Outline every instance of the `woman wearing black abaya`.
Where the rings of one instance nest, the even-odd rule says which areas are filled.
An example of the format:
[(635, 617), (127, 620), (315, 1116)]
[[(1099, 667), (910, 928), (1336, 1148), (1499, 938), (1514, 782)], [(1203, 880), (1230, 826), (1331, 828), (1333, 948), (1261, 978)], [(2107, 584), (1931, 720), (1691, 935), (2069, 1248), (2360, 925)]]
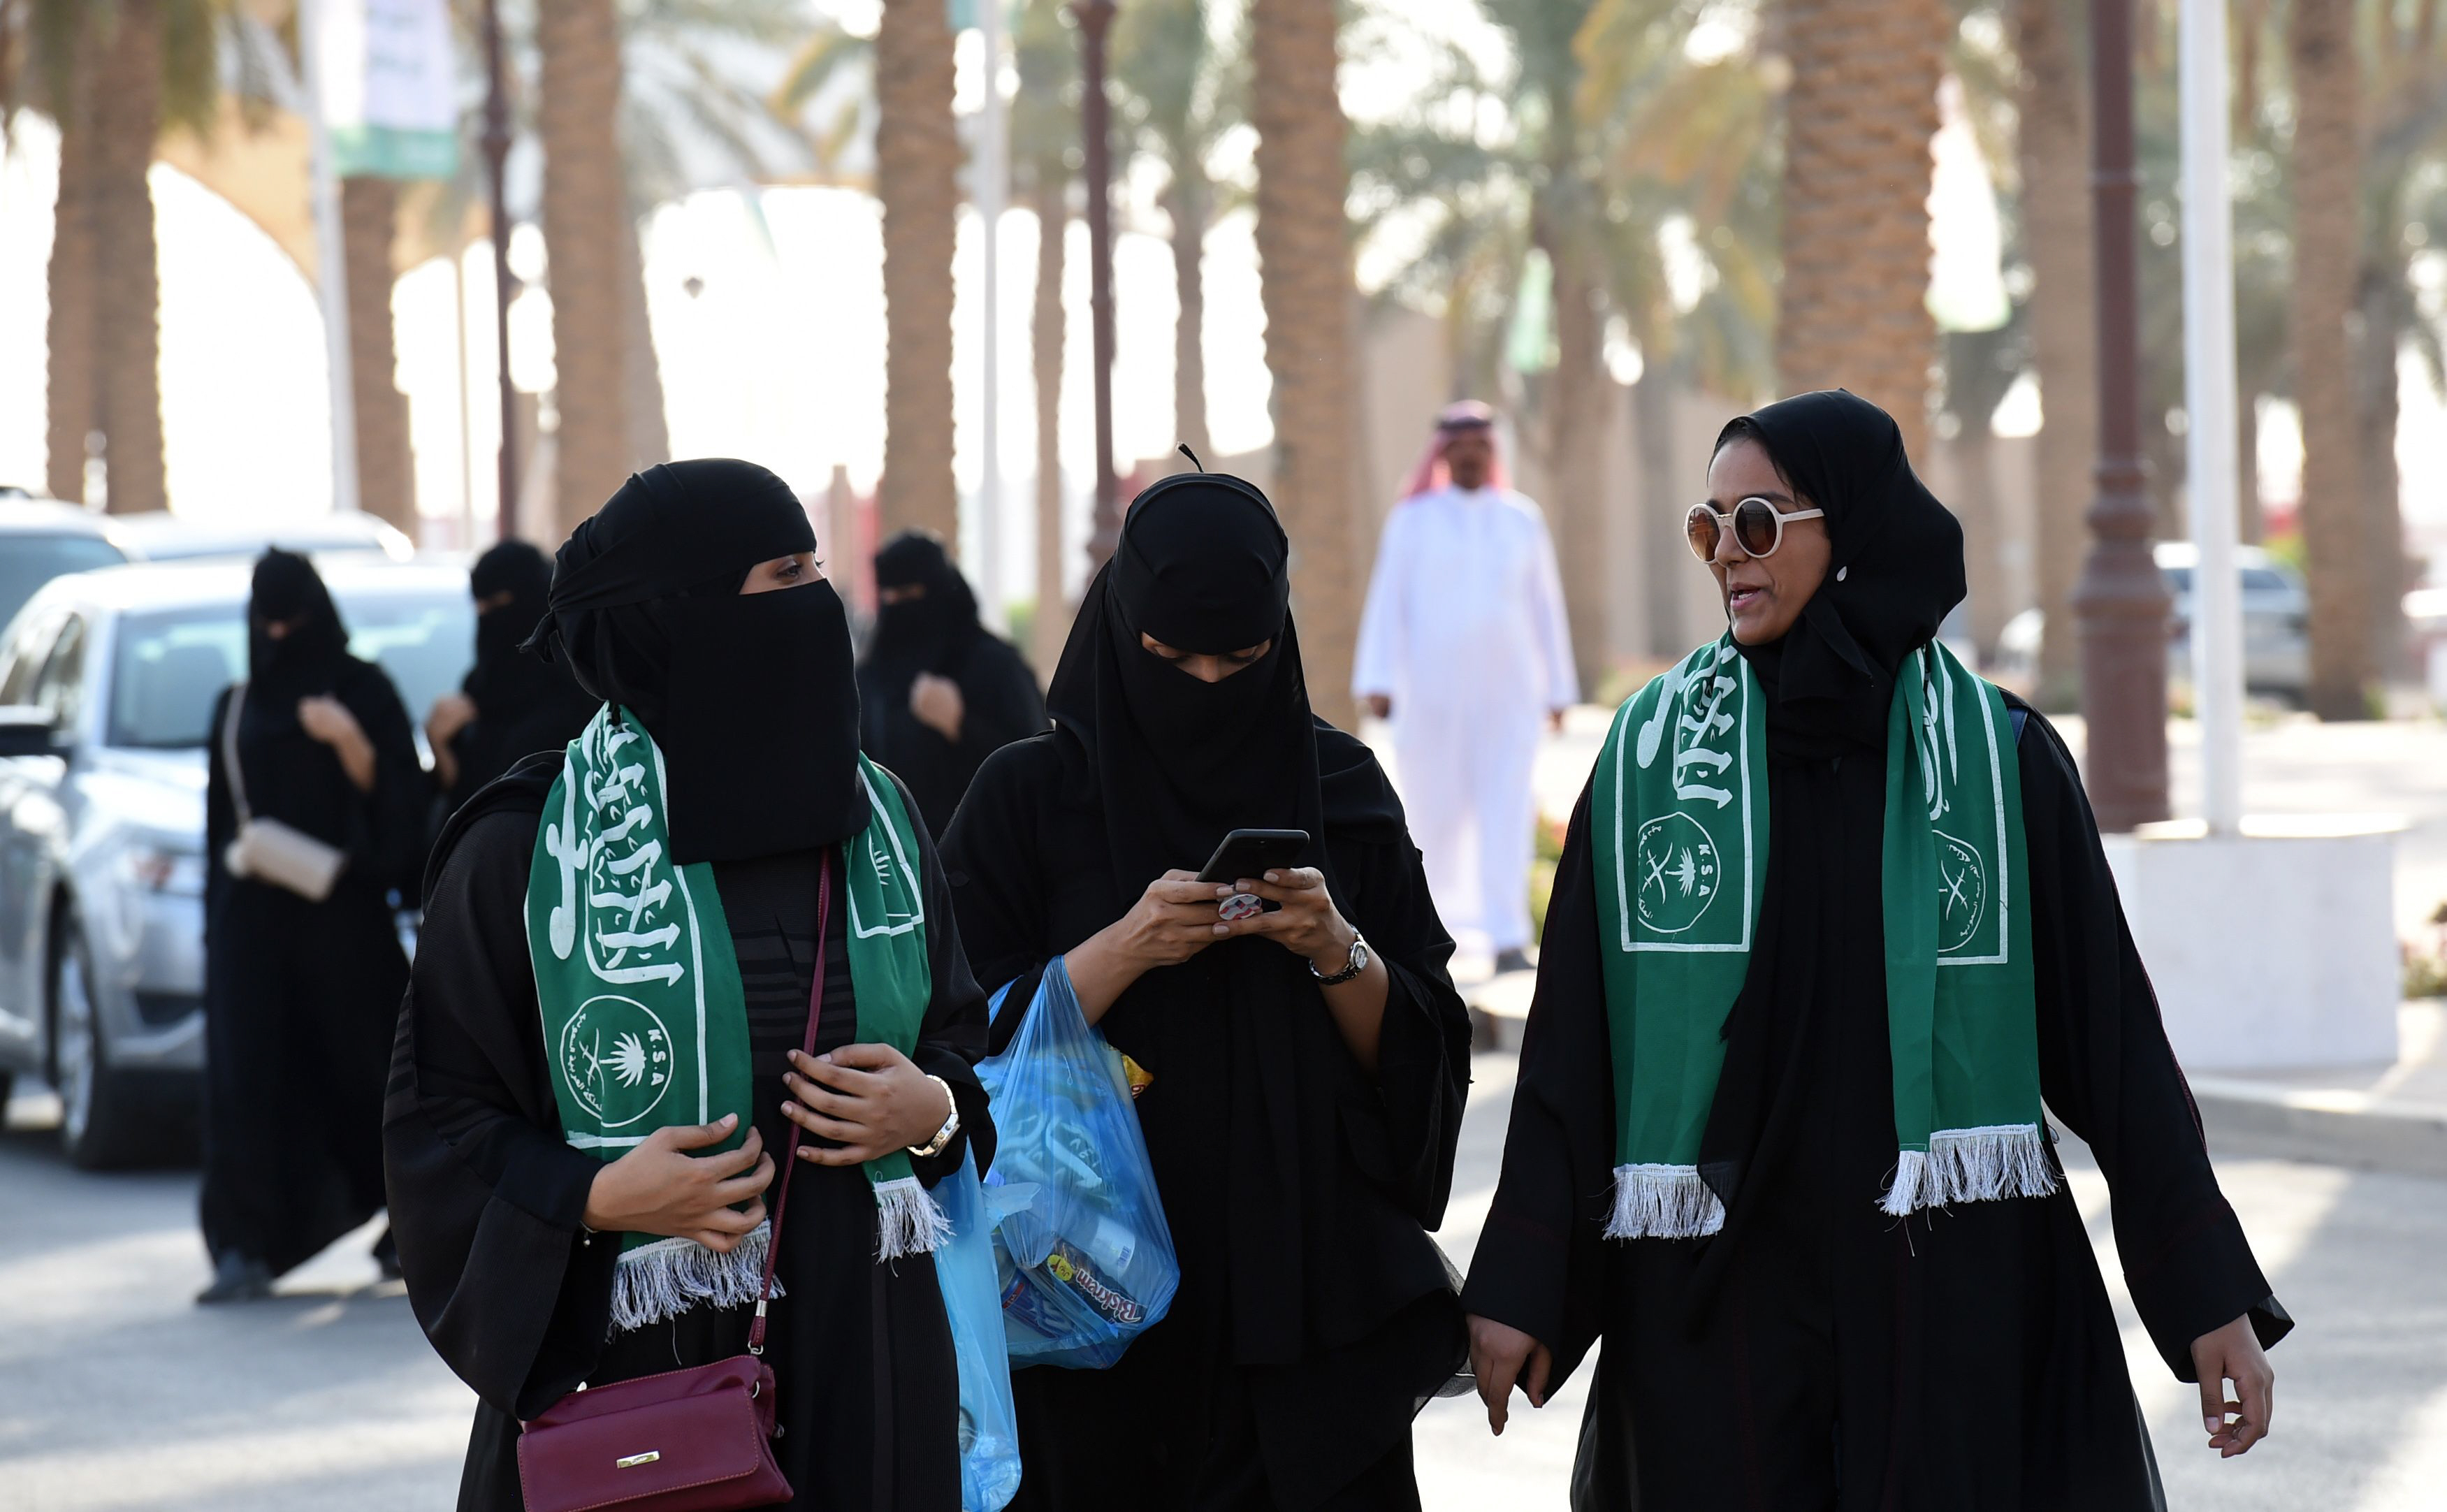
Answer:
[[(1135, 1102), (1183, 1272), (1171, 1311), (1108, 1370), (1028, 1370), (1015, 1376), (1025, 1474), (1015, 1506), (1078, 1512), (1144, 1507), (1294, 1512), (1415, 1508), (1409, 1424), (1459, 1362), (1462, 1343), (1449, 1270), (1430, 1238), (1448, 1196), (1468, 1077), (1468, 1020), (1446, 971), (1452, 945), (1437, 920), (1395, 797), (1365, 746), (1312, 716), (1288, 603), (1286, 539), (1264, 496), (1238, 478), (1186, 473), (1157, 483), (1133, 503), (1112, 559), (1090, 587), (1052, 686), (1055, 729), (996, 751), (979, 773), (944, 843), (964, 937), (982, 981), (1012, 984), (994, 1031), (1007, 1045), (1050, 958), (1063, 955), (1085, 1012), (1153, 1079)], [(1299, 828), (1314, 837), (1298, 868), (1251, 881), (1282, 910), (1221, 925), (1217, 888), (1191, 878), (1234, 827)]]
[(478, 614), (475, 661), (458, 691), (437, 700), (426, 724), (446, 820), (478, 791), (529, 754), (560, 750), (581, 730), (599, 704), (579, 688), (566, 666), (551, 663), (521, 649), (545, 616), (553, 564), (536, 546), (522, 540), (498, 542), (477, 558), (470, 571), (470, 588)]
[[(480, 1397), (458, 1503), (469, 1512), (520, 1508), (519, 1426), (570, 1390), (735, 1356), (746, 1345), (779, 1160), (793, 1122), (807, 1132), (786, 1208), (767, 1355), (778, 1377), (776, 1456), (802, 1512), (954, 1512), (959, 1498), (958, 1370), (927, 1237), (905, 1221), (967, 1152), (990, 1162), (993, 1129), (971, 1064), (984, 1049), (985, 1005), (965, 965), (941, 869), (898, 783), (859, 759), (852, 658), (843, 606), (817, 566), (806, 516), (783, 481), (748, 463), (693, 460), (635, 475), (560, 548), (542, 644), (608, 705), (565, 753), (526, 760), (455, 815), (430, 862), (424, 931), (396, 1046), (383, 1129), (393, 1219), (411, 1304), (439, 1353)], [(651, 1011), (669, 991), (679, 1010), (633, 1030), (670, 1029), (674, 1099), (640, 1046), (622, 1046), (626, 999)], [(818, 1062), (801, 1055), (822, 918), (825, 969)]]
[[(2118, 1252), (2137, 1308), (2169, 1369), (2201, 1386), (2210, 1447), (2240, 1455), (2268, 1431), (2270, 1374), (2263, 1350), (2290, 1329), (2217, 1185), (2069, 754), (2042, 717), (1971, 678), (1929, 640), (1964, 588), (1960, 526), (1914, 478), (1892, 419), (1847, 392), (1787, 399), (1726, 427), (1689, 528), (1723, 588), (1731, 633), (1629, 703), (1573, 819), (1558, 876), (1499, 1186), (1466, 1290), (1479, 1385), (1498, 1432), (1516, 1379), (1536, 1406), (1603, 1339), (1574, 1482), (1575, 1508), (2134, 1512), (2162, 1505), (2153, 1458), (2083, 1220), (2060, 1177), (2048, 1115), (2086, 1140), (2111, 1187)], [(1742, 828), (1714, 817), (1763, 813), (1767, 858), (1754, 895)], [(1750, 954), (1693, 954), (1723, 929)], [(1640, 985), (1679, 981), (1691, 990), (1651, 998)]]
[[(199, 1300), (215, 1303), (267, 1295), (271, 1282), (380, 1210), (384, 1201), (378, 1133), (386, 1049), (408, 972), (389, 898), (410, 884), (420, 853), (427, 788), (408, 716), (392, 685), (379, 667), (349, 655), (347, 632), (325, 586), (307, 558), (273, 549), (256, 563), (249, 611), (250, 679), (222, 694), (213, 713), (207, 800), (206, 1057), (201, 1225), (217, 1274)], [(231, 875), (227, 850), (239, 830), (241, 799), (252, 818), (279, 822), (346, 855), (331, 895), (317, 902), (267, 879)]]
[(901, 778), (919, 802), (927, 828), (939, 841), (979, 765), (996, 748), (1046, 728), (1045, 709), (1034, 674), (1011, 646), (983, 627), (972, 590), (936, 536), (914, 529), (895, 537), (877, 553), (874, 567), (880, 605), (875, 629), (859, 671), (864, 750)]

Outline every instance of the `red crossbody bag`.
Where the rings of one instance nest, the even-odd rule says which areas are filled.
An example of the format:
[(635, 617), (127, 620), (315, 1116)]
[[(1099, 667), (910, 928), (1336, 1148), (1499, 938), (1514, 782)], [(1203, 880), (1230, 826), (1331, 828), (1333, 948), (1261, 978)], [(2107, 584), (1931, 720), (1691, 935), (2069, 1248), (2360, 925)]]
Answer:
[[(802, 1131), (792, 1123), (771, 1214), (771, 1232), (760, 1292), (745, 1353), (707, 1365), (588, 1388), (569, 1393), (523, 1426), (517, 1451), (522, 1490), (527, 1512), (730, 1512), (788, 1503), (794, 1493), (770, 1451), (775, 1432), (775, 1373), (763, 1358), (769, 1295)], [(831, 868), (828, 851), (820, 870), (814, 978), (802, 1051), (815, 1053), (825, 977)]]

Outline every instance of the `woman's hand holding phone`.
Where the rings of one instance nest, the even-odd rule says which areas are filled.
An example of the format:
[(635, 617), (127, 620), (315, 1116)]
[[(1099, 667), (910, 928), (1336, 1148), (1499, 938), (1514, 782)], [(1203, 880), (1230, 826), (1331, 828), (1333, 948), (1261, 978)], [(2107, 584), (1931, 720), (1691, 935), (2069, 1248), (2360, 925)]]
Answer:
[(1332, 975), (1344, 969), (1356, 932), (1340, 915), (1318, 868), (1291, 868), (1267, 871), (1261, 879), (1244, 879), (1229, 884), (1205, 884), (1208, 894), (1218, 901), (1242, 893), (1280, 904), (1279, 911), (1255, 914), (1221, 925), (1216, 933), (1228, 936), (1258, 936), (1274, 939), (1284, 948), (1308, 959), (1320, 975)]
[(1192, 872), (1174, 868), (1150, 883), (1127, 914), (1067, 954), (1066, 964), (1085, 1016), (1092, 1025), (1142, 973), (1187, 960), (1229, 933), (1218, 919), (1216, 884), (1199, 882)]

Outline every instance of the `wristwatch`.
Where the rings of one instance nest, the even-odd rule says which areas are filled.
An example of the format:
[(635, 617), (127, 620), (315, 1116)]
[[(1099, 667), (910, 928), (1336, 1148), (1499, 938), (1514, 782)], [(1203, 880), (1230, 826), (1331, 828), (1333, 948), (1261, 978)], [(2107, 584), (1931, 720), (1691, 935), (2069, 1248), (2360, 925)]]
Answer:
[(907, 1146), (907, 1153), (920, 1159), (939, 1156), (960, 1130), (960, 1120), (957, 1100), (948, 1085), (939, 1077), (929, 1074), (926, 1078), (943, 1091), (949, 1106), (948, 1116), (928, 1143), (922, 1146)]
[(1351, 981), (1364, 972), (1370, 959), (1370, 952), (1364, 937), (1355, 931), (1346, 964), (1342, 970), (1331, 975), (1319, 973), (1313, 960), (1307, 963), (1312, 974), (1321, 986), (1336, 986)]

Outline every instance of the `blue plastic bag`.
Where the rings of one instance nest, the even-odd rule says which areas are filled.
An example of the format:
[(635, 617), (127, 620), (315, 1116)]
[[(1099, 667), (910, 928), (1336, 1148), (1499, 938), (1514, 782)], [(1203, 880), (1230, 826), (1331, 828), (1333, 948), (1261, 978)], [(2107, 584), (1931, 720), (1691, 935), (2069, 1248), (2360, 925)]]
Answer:
[(958, 1366), (962, 1512), (999, 1512), (1015, 1496), (1022, 1471), (1008, 1359), (1003, 1343), (994, 1246), (987, 1205), (972, 1155), (964, 1155), (961, 1169), (939, 1181), (932, 1193), (952, 1225), (952, 1238), (934, 1252), (936, 1274), (954, 1340)]
[(1178, 1262), (1119, 1053), (1087, 1024), (1061, 957), (1049, 964), (1025, 1018), (1005, 1051), (976, 1068), (991, 1098), (997, 1133), (996, 1154), (983, 1183), (993, 1215), (997, 1278), (1011, 1364), (1104, 1368), (1118, 1360), (1131, 1340), (1163, 1317), (1180, 1282)]

